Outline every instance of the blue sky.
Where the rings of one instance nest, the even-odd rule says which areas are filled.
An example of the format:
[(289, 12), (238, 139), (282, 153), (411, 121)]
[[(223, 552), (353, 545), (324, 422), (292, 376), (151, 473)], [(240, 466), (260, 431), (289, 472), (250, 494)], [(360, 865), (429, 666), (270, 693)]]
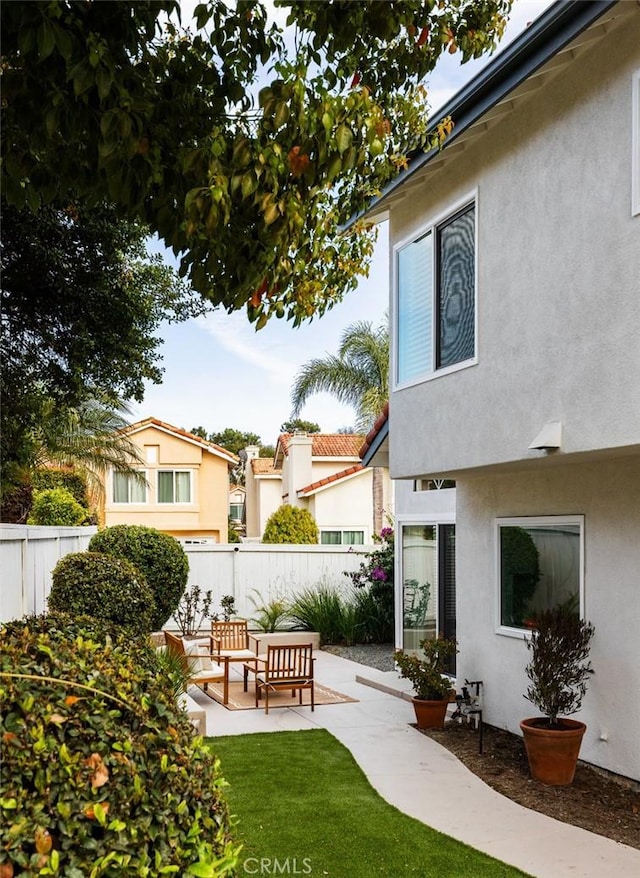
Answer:
[[(378, 326), (388, 307), (388, 262), (386, 226), (382, 225), (369, 276), (360, 283), (357, 289), (322, 317), (295, 329), (286, 321), (273, 320), (263, 329), (256, 333), (243, 312), (230, 315), (220, 311), (182, 324), (161, 326), (164, 379), (161, 385), (147, 384), (143, 403), (132, 405), (132, 420), (155, 417), (185, 429), (203, 426), (208, 432), (218, 432), (227, 427), (257, 433), (264, 444), (275, 444), (282, 423), (289, 418), (291, 386), (300, 367), (308, 360), (336, 352), (344, 329), (357, 320), (368, 320)], [(445, 55), (428, 81), (431, 108), (434, 112), (487, 63), (488, 58), (460, 65), (456, 56)], [(325, 394), (317, 394), (310, 398), (301, 414), (304, 419), (317, 422), (325, 433), (353, 424), (354, 411)], [(502, 46), (519, 33), (549, 5), (552, 0), (516, 0)], [(167, 261), (174, 261), (168, 252)]]

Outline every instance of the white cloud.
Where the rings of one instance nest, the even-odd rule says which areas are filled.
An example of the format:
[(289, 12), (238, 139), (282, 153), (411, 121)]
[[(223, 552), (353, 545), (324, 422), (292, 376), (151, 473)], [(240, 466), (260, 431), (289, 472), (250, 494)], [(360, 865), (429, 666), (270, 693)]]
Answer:
[(289, 387), (292, 373), (296, 371), (296, 363), (281, 356), (265, 345), (266, 336), (256, 332), (253, 326), (249, 324), (244, 310), (230, 315), (223, 311), (217, 311), (211, 314), (198, 318), (196, 323), (216, 340), (220, 346), (245, 363), (257, 368), (263, 381), (266, 377), (272, 383)]

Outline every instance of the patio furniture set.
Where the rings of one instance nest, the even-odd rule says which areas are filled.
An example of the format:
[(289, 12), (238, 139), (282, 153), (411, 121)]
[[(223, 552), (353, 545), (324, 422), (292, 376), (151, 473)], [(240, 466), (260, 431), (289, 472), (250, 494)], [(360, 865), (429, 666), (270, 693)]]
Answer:
[(222, 703), (226, 705), (229, 700), (229, 671), (231, 663), (242, 663), (244, 692), (248, 691), (249, 675), (253, 673), (255, 685), (255, 706), (259, 707), (259, 702), (264, 693), (265, 714), (269, 712), (269, 694), (284, 690), (290, 690), (293, 698), (297, 692), (302, 705), (302, 690), (309, 689), (311, 698), (311, 709), (314, 710), (314, 666), (313, 647), (311, 643), (300, 643), (281, 645), (268, 644), (265, 652), (260, 652), (260, 639), (249, 633), (247, 620), (213, 621), (209, 637), (186, 640), (169, 632), (164, 632), (167, 649), (181, 658), (188, 673), (187, 685), (202, 685), (206, 691), (210, 683), (223, 683)]

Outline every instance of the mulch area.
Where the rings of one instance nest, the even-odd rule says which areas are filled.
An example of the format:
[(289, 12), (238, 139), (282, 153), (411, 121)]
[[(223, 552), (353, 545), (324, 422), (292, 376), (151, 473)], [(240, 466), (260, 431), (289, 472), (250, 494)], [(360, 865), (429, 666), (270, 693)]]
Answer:
[(443, 730), (420, 730), (453, 753), (475, 774), (494, 789), (523, 806), (630, 846), (640, 849), (640, 786), (612, 778), (586, 765), (578, 764), (573, 784), (565, 787), (551, 787), (531, 778), (521, 736), (483, 724), (483, 754), (479, 755), (478, 734), (472, 723), (449, 722)]

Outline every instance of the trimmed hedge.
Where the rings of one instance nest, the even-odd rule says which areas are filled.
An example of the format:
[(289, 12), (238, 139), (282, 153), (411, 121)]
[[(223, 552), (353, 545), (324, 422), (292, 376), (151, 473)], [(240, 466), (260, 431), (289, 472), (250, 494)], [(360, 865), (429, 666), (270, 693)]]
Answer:
[(89, 505), (86, 479), (77, 471), (48, 468), (40, 468), (32, 472), (31, 479), (34, 491), (41, 491), (56, 488), (63, 488), (70, 492), (79, 504), (87, 509)]
[(69, 878), (176, 875), (221, 877), (235, 875), (238, 849), (232, 839), (219, 764), (172, 698), (169, 679), (146, 640), (128, 638), (110, 624), (86, 618), (52, 614), (6, 624), (0, 635), (0, 695), (3, 706), (0, 725), (3, 753), (0, 793), (0, 875), (57, 874)]
[(188, 559), (182, 547), (175, 538), (152, 528), (135, 525), (117, 525), (105, 529), (94, 535), (89, 544), (89, 551), (104, 553), (126, 559), (134, 564), (144, 575), (152, 591), (155, 602), (155, 610), (153, 616), (153, 630), (160, 630), (177, 608), (186, 587), (189, 569)]
[(77, 501), (71, 492), (64, 488), (57, 487), (34, 492), (31, 509), (27, 522), (30, 525), (59, 526), (78, 526), (86, 523), (88, 516), (88, 510)]
[(153, 594), (141, 572), (127, 560), (95, 552), (69, 553), (57, 563), (52, 575), (52, 587), (47, 601), (50, 611), (67, 612), (76, 616), (85, 615), (110, 621), (118, 625), (132, 627), (143, 633), (148, 633), (154, 629), (153, 625), (155, 610)]
[(273, 544), (318, 544), (318, 528), (315, 520), (308, 510), (286, 504), (279, 507), (269, 518), (266, 524), (263, 536), (262, 543)]

